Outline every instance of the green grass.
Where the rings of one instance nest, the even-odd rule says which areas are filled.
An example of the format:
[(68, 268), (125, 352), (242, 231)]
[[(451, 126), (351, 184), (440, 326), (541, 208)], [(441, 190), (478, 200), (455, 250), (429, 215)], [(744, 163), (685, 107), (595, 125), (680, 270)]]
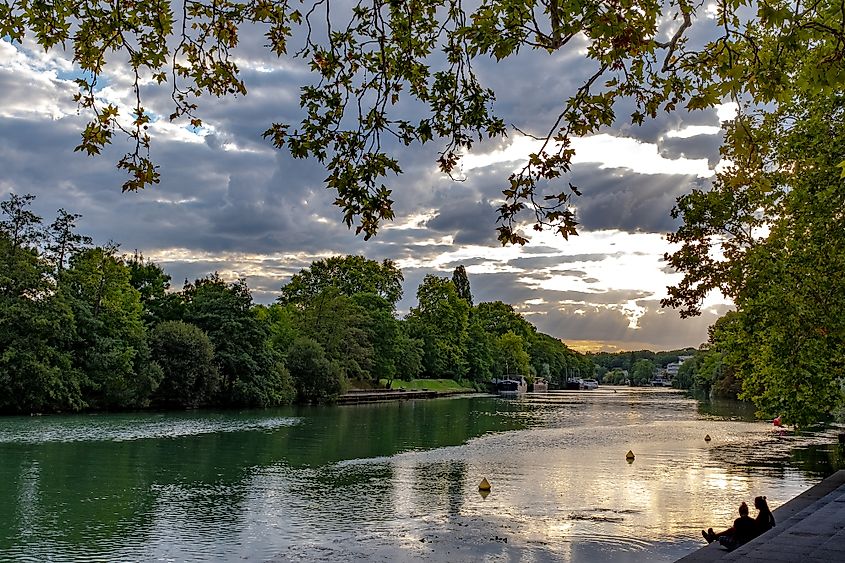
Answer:
[(433, 391), (470, 391), (473, 389), (462, 386), (454, 380), (450, 379), (416, 379), (411, 381), (393, 380), (391, 389), (417, 390), (421, 390), (425, 389)]

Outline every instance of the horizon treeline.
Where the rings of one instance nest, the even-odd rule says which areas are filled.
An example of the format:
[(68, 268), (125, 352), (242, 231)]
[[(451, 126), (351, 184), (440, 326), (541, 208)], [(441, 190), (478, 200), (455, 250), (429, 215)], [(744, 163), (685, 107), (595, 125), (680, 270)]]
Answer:
[(35, 196), (11, 194), (0, 206), (0, 412), (19, 414), (148, 408), (267, 407), (297, 402), (330, 402), (352, 385), (374, 388), (391, 385), (394, 379), (451, 378), (482, 389), (491, 378), (512, 373), (562, 384), (568, 376), (593, 374), (593, 362), (553, 337), (539, 332), (509, 305), (500, 301), (473, 304), (469, 279), (463, 266), (457, 267), (450, 278), (427, 275), (417, 290), (418, 303), (403, 319), (397, 318), (396, 304), (402, 296), (403, 273), (389, 260), (378, 262), (359, 256), (337, 256), (313, 262), (284, 285), (276, 302), (270, 306), (255, 304), (244, 279), (228, 283), (215, 272), (185, 285), (180, 292), (171, 289), (169, 274), (139, 253), (124, 256), (114, 242), (99, 247), (75, 229), (80, 216), (61, 209), (49, 226), (30, 209)]

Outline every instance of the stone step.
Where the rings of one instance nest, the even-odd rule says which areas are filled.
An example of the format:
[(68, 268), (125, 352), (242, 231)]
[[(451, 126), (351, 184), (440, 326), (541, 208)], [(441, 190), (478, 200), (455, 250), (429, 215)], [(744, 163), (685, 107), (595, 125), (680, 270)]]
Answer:
[(845, 561), (845, 540), (845, 470), (841, 470), (774, 510), (776, 527), (734, 551), (728, 552), (715, 542), (678, 560), (687, 563), (702, 563), (716, 561), (771, 561), (775, 563), (794, 561)]

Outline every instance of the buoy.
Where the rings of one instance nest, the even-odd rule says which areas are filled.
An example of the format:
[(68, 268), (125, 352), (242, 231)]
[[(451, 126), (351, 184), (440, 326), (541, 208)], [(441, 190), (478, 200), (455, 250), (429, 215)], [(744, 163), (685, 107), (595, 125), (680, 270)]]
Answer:
[(626, 460), (632, 461), (636, 458), (635, 457), (634, 453), (630, 450), (629, 450), (626, 455)]
[(707, 434), (704, 438), (704, 440), (708, 442), (711, 441), (711, 438), (709, 434)]
[(488, 491), (488, 493), (491, 489), (491, 486), (487, 479), (483, 478), (478, 487), (480, 492), (481, 491)]
[(781, 417), (782, 416), (779, 416), (772, 420), (773, 425), (778, 427), (782, 426)]

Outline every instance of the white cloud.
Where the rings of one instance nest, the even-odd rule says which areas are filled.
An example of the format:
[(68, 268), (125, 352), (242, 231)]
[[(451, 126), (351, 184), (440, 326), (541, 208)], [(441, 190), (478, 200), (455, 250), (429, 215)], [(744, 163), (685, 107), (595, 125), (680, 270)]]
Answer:
[(679, 138), (684, 139), (702, 135), (714, 135), (719, 134), (722, 130), (720, 127), (714, 126), (692, 125), (694, 126), (687, 126), (681, 129), (673, 130), (666, 133), (666, 137), (671, 138)]
[[(575, 150), (572, 164), (587, 163), (596, 163), (603, 169), (622, 168), (641, 174), (668, 174), (693, 175), (700, 178), (709, 178), (715, 173), (709, 167), (706, 159), (690, 159), (683, 157), (671, 159), (662, 156), (657, 145), (626, 137), (618, 137), (608, 134), (599, 134), (587, 137), (573, 139), (572, 145)], [(496, 150), (483, 154), (469, 153), (462, 158), (462, 169), (466, 173), (476, 169), (507, 162), (515, 162), (515, 170), (520, 169), (527, 160), (527, 156), (540, 150), (543, 143), (523, 135), (517, 134), (510, 138), (510, 142), (502, 145)]]

